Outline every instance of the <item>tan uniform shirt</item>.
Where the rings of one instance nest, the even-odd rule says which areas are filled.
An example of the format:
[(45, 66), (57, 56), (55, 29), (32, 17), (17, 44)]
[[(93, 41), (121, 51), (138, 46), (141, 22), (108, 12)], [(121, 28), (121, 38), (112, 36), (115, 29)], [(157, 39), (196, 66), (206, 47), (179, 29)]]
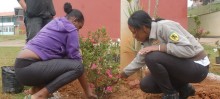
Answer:
[[(179, 23), (169, 20), (161, 20), (163, 21), (153, 22), (152, 22), (150, 35), (148, 40), (144, 42), (142, 47), (150, 46), (153, 45), (166, 44), (166, 49), (167, 49), (166, 53), (170, 54), (177, 57), (184, 58), (191, 58), (196, 55), (200, 52), (204, 50), (204, 49), (199, 42), (195, 39), (193, 35), (192, 35), (182, 27)], [(137, 54), (137, 55), (133, 60), (128, 66), (124, 68), (124, 72), (127, 76), (131, 75), (142, 67), (145, 66), (144, 55)]]

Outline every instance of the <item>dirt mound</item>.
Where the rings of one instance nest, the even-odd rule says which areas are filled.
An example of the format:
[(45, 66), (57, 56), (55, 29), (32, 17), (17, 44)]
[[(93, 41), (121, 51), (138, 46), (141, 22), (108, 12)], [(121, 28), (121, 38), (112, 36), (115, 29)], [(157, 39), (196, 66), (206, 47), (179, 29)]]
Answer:
[[(220, 83), (219, 81), (207, 78), (203, 82), (194, 84), (192, 85), (195, 87), (196, 91), (196, 95), (188, 98), (189, 99), (219, 99), (220, 95)], [(122, 84), (119, 89), (119, 90), (113, 93), (108, 95), (107, 99), (159, 99), (161, 98), (161, 94), (147, 94), (141, 91), (138, 87), (132, 88), (129, 87), (128, 84)], [(81, 87), (79, 82), (77, 81), (75, 81), (65, 86), (58, 91), (62, 94), (62, 99), (84, 99), (85, 97), (84, 93)]]

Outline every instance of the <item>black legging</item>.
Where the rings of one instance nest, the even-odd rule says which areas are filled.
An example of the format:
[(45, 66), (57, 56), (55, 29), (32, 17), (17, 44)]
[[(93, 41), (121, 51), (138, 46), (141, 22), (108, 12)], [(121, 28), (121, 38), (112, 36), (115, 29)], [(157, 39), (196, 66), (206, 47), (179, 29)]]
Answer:
[(195, 83), (200, 82), (205, 79), (208, 73), (208, 66), (203, 66), (194, 62), (192, 59), (179, 58), (162, 52), (151, 52), (146, 55), (145, 60), (147, 67), (149, 68), (150, 74), (143, 78), (140, 84), (141, 90), (147, 93), (161, 93), (171, 94), (177, 91), (178, 91), (178, 89), (189, 83)]
[(83, 74), (84, 68), (81, 62), (82, 61), (67, 59), (55, 59), (44, 61), (38, 61), (29, 59), (25, 59), (17, 58), (15, 64), (15, 71), (17, 79), (23, 84), (27, 86), (44, 86), (48, 89), (49, 93), (52, 93), (56, 91), (61, 87), (70, 82), (75, 80)]

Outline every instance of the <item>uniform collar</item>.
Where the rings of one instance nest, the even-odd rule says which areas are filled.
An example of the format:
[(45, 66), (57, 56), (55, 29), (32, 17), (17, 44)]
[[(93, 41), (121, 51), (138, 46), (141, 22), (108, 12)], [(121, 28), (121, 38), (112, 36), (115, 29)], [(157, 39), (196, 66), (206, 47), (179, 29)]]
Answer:
[(157, 39), (157, 30), (158, 24), (156, 22), (152, 22), (151, 25), (151, 29), (149, 37), (149, 40), (147, 40), (144, 42), (142, 42), (143, 47), (144, 46), (149, 45), (151, 44), (153, 40)]
[(154, 39), (158, 38), (156, 37), (157, 35), (157, 23), (156, 22), (152, 22), (151, 26), (150, 37), (149, 35), (149, 40)]

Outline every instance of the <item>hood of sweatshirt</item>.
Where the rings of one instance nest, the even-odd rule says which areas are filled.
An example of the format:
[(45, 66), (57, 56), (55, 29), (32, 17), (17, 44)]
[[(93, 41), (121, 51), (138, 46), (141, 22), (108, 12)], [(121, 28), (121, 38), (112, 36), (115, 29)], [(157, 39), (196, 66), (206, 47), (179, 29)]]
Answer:
[(68, 21), (66, 17), (63, 17), (59, 18), (54, 18), (56, 19), (52, 20), (50, 24), (48, 24), (47, 29), (55, 31), (64, 32), (62, 33), (67, 33), (71, 32), (75, 30), (77, 30), (77, 29), (69, 20)]

